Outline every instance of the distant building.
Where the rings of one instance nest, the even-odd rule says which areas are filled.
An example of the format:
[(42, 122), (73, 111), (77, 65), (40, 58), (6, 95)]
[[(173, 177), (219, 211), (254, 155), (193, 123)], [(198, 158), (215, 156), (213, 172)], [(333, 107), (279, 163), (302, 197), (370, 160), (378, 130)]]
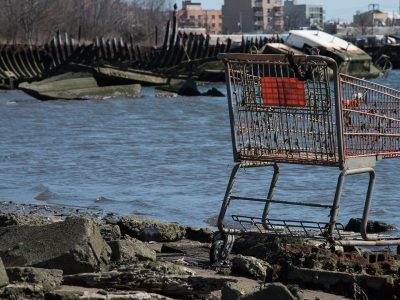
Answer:
[(322, 27), (324, 22), (324, 13), (323, 6), (319, 4), (297, 4), (297, 0), (286, 0), (284, 4), (285, 26), (285, 30), (316, 27), (317, 28)]
[(375, 6), (374, 9), (368, 11), (363, 13), (359, 13), (359, 12), (355, 15), (353, 17), (353, 24), (356, 26), (363, 27), (382, 26), (393, 25), (387, 23), (392, 23), (389, 18), (389, 14), (381, 11), (379, 9), (375, 9)]
[(249, 33), (253, 32), (264, 33), (271, 33), (282, 32), (284, 24), (283, 19), (283, 5), (282, 0), (224, 0), (224, 4), (222, 9), (223, 15), (223, 33), (231, 34), (234, 33)]
[(218, 34), (222, 33), (222, 10), (206, 10), (202, 9), (201, 3), (195, 3), (189, 0), (182, 1), (182, 9), (177, 12), (178, 27), (185, 29), (193, 28), (198, 29), (205, 28), (206, 33), (213, 34)]
[(393, 17), (391, 21), (393, 22), (391, 22), (392, 24), (390, 25), (395, 26), (400, 26), (400, 15), (395, 15), (397, 16)]

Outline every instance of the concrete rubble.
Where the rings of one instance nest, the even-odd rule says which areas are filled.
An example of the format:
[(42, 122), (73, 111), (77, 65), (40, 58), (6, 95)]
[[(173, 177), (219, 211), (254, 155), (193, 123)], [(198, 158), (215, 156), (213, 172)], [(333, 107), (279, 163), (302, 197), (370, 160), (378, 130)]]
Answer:
[(102, 237), (97, 224), (92, 219), (73, 217), (69, 217), (62, 222), (58, 222), (51, 224), (35, 226), (36, 225), (23, 225), (11, 226), (0, 228), (0, 255), (6, 267), (14, 267), (31, 266), (43, 268), (62, 269), (65, 274), (99, 271), (107, 268), (110, 260), (111, 250)]
[(332, 249), (297, 238), (279, 238), (253, 233), (241, 235), (236, 241), (231, 255), (226, 263), (210, 266), (209, 260), (212, 232), (205, 228), (191, 228), (180, 224), (127, 217), (116, 219), (96, 219), (77, 216), (62, 218), (7, 213), (0, 216), (0, 299), (131, 299), (145, 300), (178, 299), (212, 299), (235, 300), (268, 299), (280, 300), (311, 299), (392, 299), (400, 297), (400, 261), (397, 253), (361, 251), (357, 249)]
[(179, 224), (173, 223), (163, 222), (152, 220), (144, 220), (136, 218), (130, 217), (122, 217), (118, 223), (122, 234), (126, 234), (130, 236), (144, 241), (167, 242), (181, 240), (185, 236), (186, 232), (186, 227)]

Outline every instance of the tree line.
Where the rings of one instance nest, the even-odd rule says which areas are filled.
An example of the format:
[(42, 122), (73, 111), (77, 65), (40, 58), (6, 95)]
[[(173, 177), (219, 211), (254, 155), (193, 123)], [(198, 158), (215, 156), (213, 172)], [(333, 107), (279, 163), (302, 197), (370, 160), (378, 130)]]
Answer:
[(172, 7), (171, 0), (53, 0), (0, 0), (0, 39), (2, 43), (40, 44), (49, 41), (57, 31), (66, 32), (78, 41), (91, 41), (96, 37), (121, 37), (128, 41), (131, 37), (137, 44), (155, 45), (156, 31), (160, 42), (166, 22), (169, 18)]

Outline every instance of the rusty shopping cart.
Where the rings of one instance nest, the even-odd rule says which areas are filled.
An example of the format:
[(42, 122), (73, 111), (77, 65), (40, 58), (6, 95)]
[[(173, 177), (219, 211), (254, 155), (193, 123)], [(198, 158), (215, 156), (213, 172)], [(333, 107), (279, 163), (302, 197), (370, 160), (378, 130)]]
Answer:
[[(320, 56), (290, 55), (238, 54), (221, 54), (220, 58), (225, 64), (234, 165), (218, 219), (219, 233), (213, 244), (210, 255), (211, 262), (224, 260), (230, 252), (235, 239), (235, 235), (246, 230), (256, 229), (267, 234), (280, 235), (302, 236), (306, 238), (321, 239), (330, 244), (347, 246), (400, 245), (400, 238), (385, 235), (367, 234), (367, 225), (375, 177), (374, 167), (378, 160), (400, 156), (400, 91), (370, 82), (338, 73), (336, 62), (331, 58)], [(287, 163), (339, 167), (340, 171), (333, 200), (329, 203), (277, 200), (272, 197), (278, 180), (280, 163)], [(344, 226), (336, 221), (345, 178), (347, 176), (364, 173), (370, 175), (359, 234), (344, 231)], [(268, 167), (274, 170), (266, 197), (249, 197), (232, 194), (239, 168)], [(270, 212), (276, 205), (301, 206), (311, 209), (317, 208), (327, 209), (329, 217), (324, 221), (309, 221), (301, 219), (285, 219), (269, 218)], [(229, 225), (224, 221), (228, 206), (235, 200), (261, 202), (263, 208), (259, 216), (231, 215), (238, 226)]]

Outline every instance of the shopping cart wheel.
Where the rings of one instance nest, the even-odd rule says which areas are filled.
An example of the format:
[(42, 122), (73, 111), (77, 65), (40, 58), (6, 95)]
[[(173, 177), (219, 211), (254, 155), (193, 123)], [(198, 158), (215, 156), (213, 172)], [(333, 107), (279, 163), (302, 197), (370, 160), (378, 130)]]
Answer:
[(231, 251), (233, 246), (234, 240), (235, 239), (233, 235), (225, 235), (225, 238), (221, 238), (220, 234), (217, 234), (218, 239), (215, 240), (212, 244), (210, 251), (210, 264), (212, 265), (219, 264), (223, 264), (227, 259)]
[(210, 264), (212, 265), (223, 262), (225, 259), (225, 258), (223, 254), (224, 241), (222, 240), (216, 240), (218, 241), (213, 242), (210, 251)]

